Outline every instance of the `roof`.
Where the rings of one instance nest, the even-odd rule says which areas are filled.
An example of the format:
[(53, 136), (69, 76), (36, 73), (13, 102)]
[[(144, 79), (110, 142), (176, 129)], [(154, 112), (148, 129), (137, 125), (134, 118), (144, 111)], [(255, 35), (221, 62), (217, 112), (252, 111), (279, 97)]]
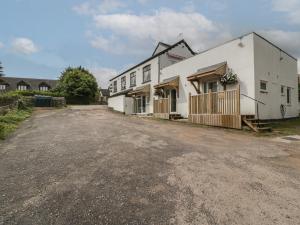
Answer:
[(132, 88), (130, 89), (116, 93), (109, 96), (109, 97), (113, 97), (121, 95), (124, 95), (129, 94), (127, 93), (133, 90)]
[(138, 87), (134, 90), (130, 91), (131, 92), (127, 94), (131, 95), (144, 94), (149, 94), (150, 92), (150, 84), (149, 84), (142, 86)]
[(215, 64), (210, 66), (199, 69), (197, 72), (187, 77), (189, 81), (190, 80), (197, 79), (205, 75), (209, 75), (213, 74), (220, 75), (224, 75), (226, 69), (227, 63), (228, 62), (223, 62), (221, 63)]
[(100, 93), (101, 92), (103, 96), (109, 96), (110, 94), (110, 90), (108, 89), (100, 89)]
[(153, 52), (152, 57), (160, 45), (165, 46), (163, 47), (169, 48), (170, 46), (171, 45), (161, 42), (159, 42), (156, 47), (154, 51)]
[(167, 52), (178, 45), (183, 44), (181, 43), (185, 44), (189, 51), (194, 55), (195, 55), (195, 53), (186, 42), (183, 38), (182, 40), (170, 46), (166, 49), (156, 54), (145, 60), (134, 66), (130, 68), (118, 75), (109, 80), (110, 81), (111, 81), (120, 76), (121, 76), (126, 73), (149, 61)]
[(153, 87), (155, 88), (159, 88), (167, 86), (178, 86), (179, 84), (179, 76), (175, 76), (168, 78), (163, 80), (163, 81), (158, 84)]
[(7, 77), (3, 76), (5, 77), (0, 77), (0, 80), (9, 85), (10, 89), (17, 89), (17, 87), (18, 83), (23, 82), (29, 85), (30, 85), (31, 89), (35, 89), (38, 90), (40, 85), (41, 84), (43, 83), (51, 87), (52, 88), (56, 87), (58, 80), (49, 79), (45, 79), (27, 78), (9, 77)]

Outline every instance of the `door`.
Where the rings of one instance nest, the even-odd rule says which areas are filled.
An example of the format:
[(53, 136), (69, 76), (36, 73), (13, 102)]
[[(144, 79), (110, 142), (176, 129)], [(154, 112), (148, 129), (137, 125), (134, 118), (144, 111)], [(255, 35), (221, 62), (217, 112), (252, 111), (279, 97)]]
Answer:
[(146, 111), (146, 96), (140, 96), (136, 98), (136, 102), (137, 112), (135, 113), (145, 113)]
[(170, 105), (171, 109), (171, 113), (176, 113), (177, 111), (177, 93), (175, 89), (172, 89), (170, 93), (170, 101), (171, 101)]
[(134, 99), (130, 97), (125, 97), (125, 110), (124, 110), (126, 115), (130, 115), (134, 113)]

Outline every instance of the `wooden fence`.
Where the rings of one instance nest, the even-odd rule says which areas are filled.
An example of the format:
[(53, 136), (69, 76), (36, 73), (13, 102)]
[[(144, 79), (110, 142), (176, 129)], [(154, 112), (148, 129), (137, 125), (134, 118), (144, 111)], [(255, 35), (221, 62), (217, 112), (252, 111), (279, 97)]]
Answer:
[(189, 95), (189, 118), (190, 122), (202, 124), (207, 125), (225, 127), (232, 128), (241, 129), (240, 101), (240, 88), (235, 90), (216, 92), (210, 92), (205, 94), (201, 94), (193, 96)]
[(153, 102), (154, 106), (153, 111), (154, 117), (164, 119), (169, 119), (170, 110), (169, 101), (170, 103), (169, 98), (163, 98), (156, 100), (154, 98)]

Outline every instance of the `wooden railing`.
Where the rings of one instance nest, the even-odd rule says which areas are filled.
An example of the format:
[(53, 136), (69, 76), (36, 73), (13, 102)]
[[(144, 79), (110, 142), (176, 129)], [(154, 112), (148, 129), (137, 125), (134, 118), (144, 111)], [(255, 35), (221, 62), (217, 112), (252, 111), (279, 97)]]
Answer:
[(211, 92), (203, 94), (201, 94), (193, 96), (189, 95), (189, 103), (190, 113), (188, 114), (220, 114), (233, 115), (240, 114), (240, 93), (239, 89), (234, 90), (217, 92)]
[(154, 117), (165, 119), (169, 119), (170, 110), (169, 99), (170, 98), (160, 98), (162, 99), (153, 100), (153, 111)]
[(240, 90), (239, 85), (236, 90), (223, 91), (219, 92), (213, 92), (209, 91), (209, 93), (201, 94), (193, 96), (189, 95), (189, 120), (194, 123), (197, 123), (207, 125), (234, 128), (241, 129), (240, 101)]

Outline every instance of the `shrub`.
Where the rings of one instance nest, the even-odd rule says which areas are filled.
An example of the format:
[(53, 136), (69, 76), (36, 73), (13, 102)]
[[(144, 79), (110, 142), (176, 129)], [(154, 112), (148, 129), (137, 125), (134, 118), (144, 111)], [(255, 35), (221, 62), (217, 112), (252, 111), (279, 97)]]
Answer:
[(5, 115), (4, 116), (0, 116), (0, 139), (4, 139), (8, 134), (14, 131), (19, 123), (27, 118), (31, 115), (31, 109), (27, 109), (25, 110), (12, 110)]
[(88, 104), (92, 103), (96, 101), (98, 91), (98, 87), (97, 82), (94, 76), (87, 70), (82, 67), (73, 68), (69, 67), (62, 74), (59, 80), (58, 86), (56, 90), (57, 91), (62, 94), (66, 97), (67, 103), (72, 104)]

